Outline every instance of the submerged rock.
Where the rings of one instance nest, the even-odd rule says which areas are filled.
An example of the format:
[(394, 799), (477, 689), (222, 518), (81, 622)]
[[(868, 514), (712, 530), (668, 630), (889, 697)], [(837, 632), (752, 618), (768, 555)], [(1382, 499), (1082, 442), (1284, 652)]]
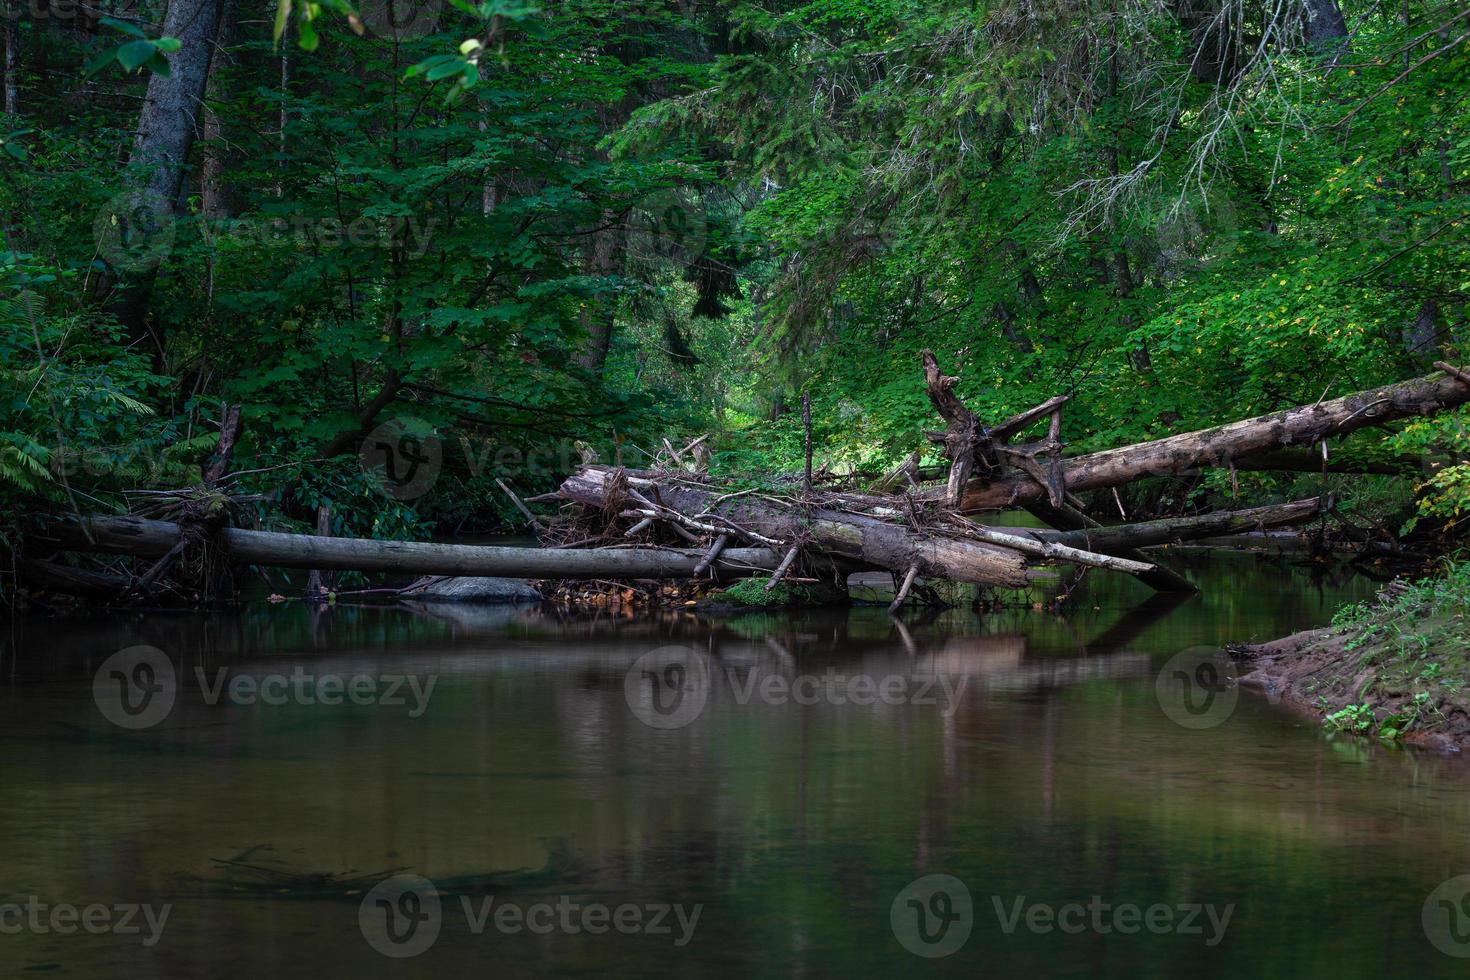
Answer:
[(424, 601), (466, 602), (473, 603), (507, 603), (538, 602), (542, 600), (541, 593), (524, 580), (510, 578), (467, 577), (431, 577), (419, 580), (406, 588), (402, 595)]

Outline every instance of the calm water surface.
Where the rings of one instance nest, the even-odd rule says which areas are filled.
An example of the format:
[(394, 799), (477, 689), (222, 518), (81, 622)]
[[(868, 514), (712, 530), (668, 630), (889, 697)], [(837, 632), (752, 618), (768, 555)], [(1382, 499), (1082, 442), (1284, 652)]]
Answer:
[[(329, 977), (362, 975), (745, 976), (1464, 976), (1468, 963), (1437, 951), (1420, 925), (1425, 898), (1444, 879), (1470, 872), (1470, 763), (1322, 737), (1314, 724), (1247, 693), (1220, 726), (1191, 731), (1161, 709), (1154, 681), (1165, 661), (1190, 646), (1273, 637), (1325, 622), (1340, 605), (1373, 593), (1366, 578), (1319, 579), (1296, 567), (1233, 559), (1193, 570), (1206, 592), (1183, 603), (1152, 601), (1132, 581), (1090, 576), (1062, 617), (1038, 612), (908, 614), (899, 626), (876, 608), (706, 621), (688, 615), (578, 621), (538, 611), (253, 605), (230, 613), (19, 621), (0, 642), (0, 904), (171, 906), (157, 937), (22, 928), (0, 933), (0, 975)], [(421, 710), (405, 684), (403, 704), (209, 703), (196, 679), (287, 677), (299, 665), (308, 677), (407, 676), (435, 684)], [(642, 655), (670, 644), (704, 652), (716, 671), (708, 705), (685, 727), (651, 728), (630, 707), (624, 677)], [(154, 727), (131, 731), (108, 722), (94, 697), (93, 676), (113, 653), (139, 643), (165, 650), (181, 682), (171, 712)], [(1233, 907), (1222, 936), (1154, 931), (1005, 929), (1014, 908), (1087, 904)], [(963, 881), (973, 901), (968, 940), (944, 959), (915, 957), (896, 937), (889, 913), (911, 881), (935, 873)], [(700, 908), (690, 931), (668, 914), (669, 933), (500, 930), (463, 913), (488, 899), (526, 911), (539, 904)], [(386, 958), (364, 936), (367, 890), (394, 871), (426, 876), (439, 892), (438, 938), (416, 957)], [(931, 703), (811, 704), (741, 693), (743, 679), (824, 675), (948, 679)]]

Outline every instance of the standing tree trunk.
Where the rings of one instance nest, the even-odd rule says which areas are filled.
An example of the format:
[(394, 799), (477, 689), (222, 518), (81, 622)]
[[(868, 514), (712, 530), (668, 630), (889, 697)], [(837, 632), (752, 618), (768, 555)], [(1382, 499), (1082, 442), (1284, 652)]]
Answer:
[[(616, 304), (609, 297), (606, 301), (590, 296), (580, 313), (580, 321), (587, 334), (584, 347), (577, 359), (579, 364), (595, 375), (602, 373), (611, 348), (615, 326)], [(621, 225), (614, 214), (607, 214), (604, 219), (608, 226), (593, 235), (586, 263), (586, 274), (594, 278), (603, 279), (616, 275), (624, 257)]]
[(4, 0), (4, 42), (5, 46), (4, 59), (4, 111), (7, 116), (14, 116), (18, 114), (18, 95), (20, 60), (20, 35), (19, 20), (21, 9), (20, 0)]
[[(167, 75), (155, 73), (150, 76), (125, 180), (129, 209), (151, 211), (155, 221), (171, 221), (183, 186), (186, 163), (196, 135), (223, 0), (170, 0), (161, 34), (181, 40), (182, 48), (168, 56), (171, 72)], [(137, 271), (120, 295), (119, 316), (133, 338), (148, 340), (147, 307), (157, 264), (152, 264)], [(162, 351), (161, 337), (151, 338), (158, 356)]]
[(1304, 38), (1309, 46), (1325, 55), (1330, 66), (1335, 66), (1339, 59), (1349, 50), (1348, 29), (1337, 0), (1302, 0), (1305, 17)]
[(224, 176), (230, 168), (233, 156), (227, 147), (227, 141), (216, 106), (227, 97), (223, 76), (230, 64), (229, 48), (233, 45), (235, 32), (234, 15), (236, 0), (221, 0), (222, 6), (207, 80), (202, 132), (204, 151), (201, 168), (201, 191), (203, 212), (209, 219), (227, 219), (235, 213), (233, 195)]

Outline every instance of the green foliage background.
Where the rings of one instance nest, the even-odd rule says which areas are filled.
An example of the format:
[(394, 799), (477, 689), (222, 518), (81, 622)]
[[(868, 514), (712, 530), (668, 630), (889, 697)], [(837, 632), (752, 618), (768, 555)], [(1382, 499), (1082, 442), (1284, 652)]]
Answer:
[[(187, 486), (212, 448), (221, 405), (243, 404), (247, 423), (231, 490), (258, 495), (256, 520), (299, 525), (331, 501), (342, 532), (402, 536), (491, 526), (513, 515), (493, 479), (541, 493), (577, 460), (576, 441), (635, 466), (663, 439), (713, 431), (717, 469), (770, 474), (800, 462), (799, 395), (811, 395), (820, 460), (835, 470), (879, 470), (918, 448), (934, 421), (919, 380), (919, 351), (932, 347), (975, 411), (991, 419), (1069, 392), (1064, 438), (1077, 451), (1148, 439), (1427, 372), (1435, 358), (1462, 361), (1470, 274), (1465, 223), (1470, 212), (1470, 24), (1456, 7), (1414, 0), (1402, 9), (1346, 1), (1350, 49), (1308, 45), (1300, 9), (1231, 4), (1234, 52), (1207, 78), (1198, 26), (1170, 5), (849, 0), (761, 3), (452, 4), (417, 38), (356, 36), (357, 13), (343, 3), (290, 7), (271, 38), (277, 7), (240, 0), (232, 38), (211, 70), (208, 113), (157, 271), (125, 262), (158, 242), (149, 230), (116, 225), (139, 98), (173, 47), (157, 33), (162, 9), (115, 13), (123, 25), (26, 19), (20, 26), (19, 108), (1, 145), (0, 486), (12, 529), (24, 508), (125, 508), (123, 491)], [(1376, 515), (1455, 521), (1470, 499), (1464, 420), (1455, 413), (1332, 447), (1338, 456), (1415, 461), (1403, 478), (1326, 481)], [(426, 497), (403, 503), (379, 495), (354, 455), (361, 430), (398, 415), (424, 419), (445, 441), (446, 474)], [(1215, 474), (1139, 487), (1128, 505), (1162, 511), (1316, 490), (1324, 479)], [(151, 275), (145, 334), (121, 322), (118, 295)], [(606, 358), (587, 356), (597, 323), (611, 330)]]

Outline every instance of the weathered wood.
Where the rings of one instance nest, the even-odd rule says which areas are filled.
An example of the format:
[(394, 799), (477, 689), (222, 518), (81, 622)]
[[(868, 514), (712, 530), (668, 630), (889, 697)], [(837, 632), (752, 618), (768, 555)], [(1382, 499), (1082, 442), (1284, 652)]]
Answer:
[(495, 481), (498, 486), (506, 495), (517, 509), (526, 519), (530, 527), (536, 530), (544, 529), (544, 524), (511, 489), (504, 480), (496, 477)]
[[(307, 602), (321, 602), (326, 601), (335, 588), (336, 575), (319, 569), (312, 569), (308, 577), (305, 595)], [(331, 536), (331, 505), (323, 504), (318, 507), (316, 526), (316, 534), (323, 537)]]
[(720, 534), (715, 538), (708, 551), (693, 570), (693, 575), (697, 577), (706, 571), (717, 558), (729, 543), (729, 534)]
[(975, 467), (975, 456), (979, 448), (981, 426), (978, 419), (963, 403), (953, 390), (958, 378), (943, 375), (933, 352), (926, 349), (922, 354), (927, 395), (936, 411), (946, 423), (946, 432), (940, 436), (931, 433), (931, 438), (943, 445), (943, 454), (952, 461), (944, 497), (950, 506), (958, 505), (967, 482)]
[[(1027, 510), (1054, 528), (1072, 531), (1101, 528), (1099, 522), (1067, 504), (1055, 508), (1045, 499), (1033, 501), (1027, 505)], [(1159, 592), (1168, 593), (1188, 593), (1199, 591), (1188, 579), (1164, 565), (1155, 562), (1153, 568), (1136, 576), (1140, 581)], [(1119, 548), (1114, 551), (1115, 556), (1135, 561), (1148, 562), (1150, 558), (1134, 548)]]
[[(1304, 445), (1395, 420), (1426, 415), (1470, 402), (1470, 383), (1454, 375), (1426, 377), (1190, 433), (1065, 459), (1062, 468), (1066, 492), (1072, 493), (1123, 485), (1143, 477), (1173, 474), (1196, 468), (1229, 465), (1233, 460), (1285, 447)], [(1030, 474), (1013, 471), (992, 478), (978, 477), (969, 481), (959, 502), (961, 511), (973, 512), (1026, 504), (1047, 496), (1047, 489)]]
[(1004, 442), (1023, 431), (1032, 424), (1045, 416), (1050, 415), (1056, 418), (1059, 409), (1071, 400), (1069, 396), (1063, 395), (1054, 397), (1032, 408), (1017, 414), (989, 428), (989, 437), (999, 442)]
[(775, 589), (796, 560), (800, 551), (799, 546), (792, 546), (788, 551), (764, 587), (764, 591), (769, 592)]
[(20, 561), (18, 571), (20, 579), (29, 586), (73, 596), (104, 599), (119, 598), (129, 591), (132, 580), (126, 576), (75, 567), (59, 563), (39, 560)]
[(242, 430), (241, 405), (225, 405), (220, 424), (220, 435), (214, 451), (201, 469), (201, 477), (205, 487), (213, 487), (225, 476), (228, 470), (235, 445)]
[[(807, 508), (751, 494), (721, 495), (668, 480), (658, 483), (656, 495), (650, 476), (636, 475), (627, 479), (630, 497), (644, 490), (658, 498), (664, 513), (676, 515), (688, 525), (713, 533), (731, 534), (762, 542), (780, 542), (787, 548), (799, 541), (808, 543), (812, 551), (866, 567), (896, 570), (919, 564), (923, 573), (955, 581), (1018, 588), (1028, 583), (1025, 558), (1015, 551), (980, 542), (921, 534), (907, 527), (866, 515), (826, 508)], [(605, 467), (593, 466), (581, 469), (561, 483), (562, 497), (605, 511), (626, 474)]]
[(1115, 554), (1120, 551), (1202, 539), (1220, 535), (1284, 527), (1309, 522), (1322, 513), (1320, 498), (1314, 497), (1283, 504), (1182, 518), (1172, 518), (1115, 527), (1102, 526), (1070, 531), (1035, 530), (1026, 532), (1038, 540)]
[[(706, 556), (698, 550), (644, 548), (544, 549), (332, 538), (228, 528), (220, 532), (220, 545), (227, 559), (237, 564), (325, 570), (523, 578), (612, 579), (688, 577)], [(180, 539), (179, 525), (169, 522), (106, 516), (53, 521), (32, 539), (66, 549), (158, 557), (168, 554)], [(723, 576), (766, 575), (780, 564), (783, 554), (766, 548), (726, 548), (713, 564)]]
[(966, 528), (968, 533), (980, 540), (1036, 556), (1083, 565), (1105, 568), (1137, 575), (1153, 570), (1155, 566), (1152, 562), (1131, 560), (1084, 550), (1081, 546), (1051, 538), (1011, 533), (997, 529), (972, 525)]
[(907, 569), (901, 584), (897, 590), (894, 598), (887, 610), (890, 615), (896, 614), (906, 600), (919, 574), (920, 567), (917, 563)]
[[(912, 452), (894, 468), (872, 485), (871, 491), (878, 494), (891, 492), (906, 486), (917, 486), (921, 477), (920, 456), (919, 452)], [(931, 466), (932, 478), (936, 478), (943, 472)]]

